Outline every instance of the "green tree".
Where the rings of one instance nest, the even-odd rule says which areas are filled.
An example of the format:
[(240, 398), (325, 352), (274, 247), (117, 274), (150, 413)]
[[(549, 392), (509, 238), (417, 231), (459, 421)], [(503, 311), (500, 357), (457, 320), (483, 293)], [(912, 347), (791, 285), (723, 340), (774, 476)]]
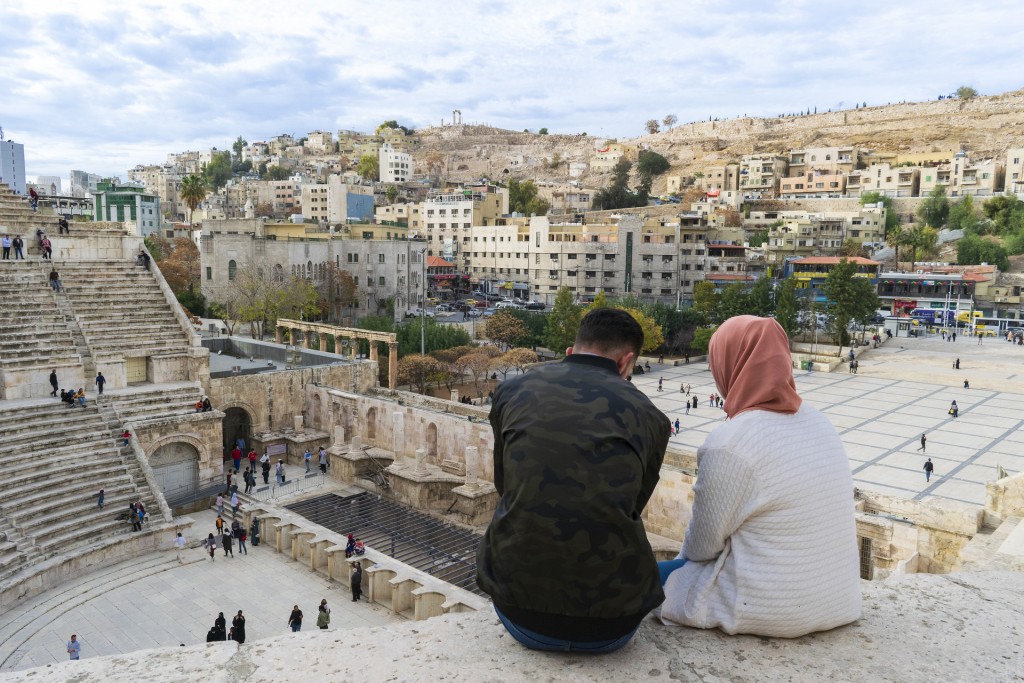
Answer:
[(938, 254), (938, 231), (934, 228), (920, 222), (907, 231), (909, 246), (911, 250), (911, 271), (913, 271), (916, 263), (919, 258), (931, 258)]
[(725, 287), (720, 298), (719, 307), (719, 314), (721, 319), (724, 320), (735, 316), (747, 314), (750, 308), (750, 302), (746, 285), (739, 283), (733, 283)]
[(529, 336), (529, 332), (524, 323), (506, 310), (501, 310), (486, 322), (486, 334), (489, 339), (497, 343), (503, 351), (515, 346), (521, 345)]
[(232, 149), (236, 157), (241, 157), (244, 148), (248, 146), (248, 143), (240, 134), (236, 139), (232, 145)]
[(757, 248), (763, 246), (769, 239), (769, 229), (764, 229), (754, 232), (749, 239), (749, 246), (752, 248)]
[(662, 346), (664, 342), (664, 337), (662, 329), (652, 317), (648, 316), (641, 311), (635, 308), (623, 308), (642, 328), (644, 335), (643, 345), (641, 351), (645, 353), (652, 351)]
[(791, 276), (784, 280), (780, 286), (776, 302), (776, 320), (785, 331), (790, 339), (799, 331), (799, 322), (800, 304), (797, 297), (797, 280)]
[(269, 166), (261, 176), (263, 180), (282, 181), (287, 180), (290, 176), (289, 170), (279, 165), (272, 165), (274, 166)]
[(705, 280), (698, 282), (694, 285), (693, 298), (693, 308), (703, 315), (705, 320), (716, 324), (721, 318), (719, 313), (721, 296), (717, 292), (714, 283)]
[(950, 207), (947, 225), (950, 230), (962, 230), (966, 233), (972, 233), (976, 234), (980, 232), (981, 224), (981, 218), (975, 206), (971, 195), (967, 195)]
[(519, 309), (504, 309), (504, 312), (512, 316), (521, 321), (526, 329), (527, 333), (526, 337), (520, 341), (520, 345), (531, 348), (543, 345), (543, 341), (547, 320), (547, 314)]
[(1024, 202), (1013, 195), (1000, 195), (988, 200), (981, 206), (986, 217), (991, 220), (993, 233), (999, 235), (1008, 233), (1019, 232), (1024, 225)]
[(640, 181), (640, 189), (649, 195), (654, 177), (662, 174), (670, 168), (670, 162), (663, 156), (647, 149), (640, 154), (637, 164), (637, 170)]
[(601, 308), (607, 307), (608, 305), (607, 297), (604, 291), (599, 291), (594, 297), (593, 301), (586, 309), (585, 313)]
[[(423, 323), (423, 333), (427, 354), (436, 351), (471, 344), (470, 334), (462, 327), (457, 325), (449, 325), (438, 323), (434, 318), (424, 318)], [(399, 347), (399, 357), (419, 353), (421, 341), (421, 320), (413, 319), (396, 326), (395, 331)]]
[(183, 177), (181, 183), (179, 190), (179, 194), (189, 208), (189, 223), (192, 224), (192, 215), (197, 207), (205, 198), (207, 194), (207, 184), (203, 177), (193, 174)]
[(398, 383), (412, 385), (420, 394), (426, 394), (428, 385), (439, 370), (439, 361), (429, 355), (411, 354), (399, 359), (398, 378)]
[(920, 204), (917, 211), (918, 216), (926, 225), (939, 229), (946, 225), (949, 213), (949, 203), (946, 194), (945, 188), (941, 186), (936, 186)]
[(397, 199), (398, 193), (398, 188), (394, 185), (388, 185), (385, 191), (385, 196), (388, 202), (393, 203)]
[(645, 122), (644, 127), (648, 134), (654, 134), (659, 132), (660, 128), (659, 122), (655, 119), (651, 119)]
[(670, 130), (676, 124), (678, 120), (677, 116), (673, 114), (668, 114), (670, 115), (666, 115), (662, 121), (662, 124), (666, 130)]
[(548, 129), (545, 127), (543, 127), (539, 129), (538, 134), (541, 135), (548, 135)]
[(772, 300), (773, 292), (773, 283), (771, 279), (767, 277), (759, 277), (750, 289), (747, 297), (749, 313), (760, 317), (768, 317), (775, 309), (775, 305)]
[(528, 216), (533, 215), (546, 215), (550, 208), (550, 203), (538, 196), (538, 189), (532, 180), (520, 181), (512, 178), (508, 183), (510, 211)]
[(829, 272), (824, 285), (824, 291), (826, 298), (826, 312), (832, 332), (838, 337), (841, 347), (850, 344), (850, 338), (848, 330), (851, 321), (860, 321), (868, 319), (878, 307), (879, 303), (876, 290), (867, 278), (857, 277), (857, 265), (844, 258)]
[(885, 223), (885, 235), (899, 228), (899, 215), (893, 210), (892, 203), (892, 199), (889, 197), (877, 192), (868, 192), (861, 195), (860, 202), (862, 206), (881, 203), (886, 210)]
[(628, 189), (629, 174), (633, 163), (623, 156), (612, 169), (612, 180), (609, 186), (596, 193), (594, 200), (595, 209), (605, 209), (603, 210), (635, 207), (648, 205), (648, 193), (643, 191), (635, 193)]
[(960, 86), (956, 91), (957, 98), (963, 100), (969, 100), (977, 97), (979, 93), (975, 88), (968, 86)]
[(363, 178), (368, 180), (379, 181), (380, 177), (379, 162), (379, 157), (374, 154), (365, 154), (359, 160), (356, 167), (356, 172)]
[(957, 242), (957, 264), (962, 265), (974, 265), (985, 263), (996, 265), (1000, 270), (1006, 272), (1009, 268), (1008, 252), (1005, 247), (987, 238), (983, 238), (975, 235), (966, 235)]
[(558, 290), (552, 310), (547, 315), (547, 323), (544, 336), (544, 345), (556, 353), (564, 353), (565, 349), (573, 345), (579, 326), (581, 318), (580, 307), (573, 303), (573, 295), (568, 287), (563, 287)]
[(695, 352), (701, 354), (705, 354), (708, 352), (710, 340), (717, 328), (717, 326), (711, 327), (702, 327), (695, 330), (693, 339), (690, 345), (690, 349)]
[(230, 152), (225, 150), (221, 152), (216, 152), (212, 154), (211, 161), (203, 166), (202, 171), (202, 176), (208, 187), (212, 188), (215, 193), (226, 185), (228, 180), (233, 177), (232, 165)]

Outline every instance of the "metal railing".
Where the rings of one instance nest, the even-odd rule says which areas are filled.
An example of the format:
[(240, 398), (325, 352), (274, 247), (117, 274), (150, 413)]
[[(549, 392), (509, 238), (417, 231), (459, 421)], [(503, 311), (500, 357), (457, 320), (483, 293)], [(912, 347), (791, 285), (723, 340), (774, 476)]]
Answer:
[(327, 479), (325, 474), (315, 471), (293, 479), (283, 484), (273, 483), (255, 488), (247, 495), (259, 501), (266, 501), (298, 492), (323, 486)]

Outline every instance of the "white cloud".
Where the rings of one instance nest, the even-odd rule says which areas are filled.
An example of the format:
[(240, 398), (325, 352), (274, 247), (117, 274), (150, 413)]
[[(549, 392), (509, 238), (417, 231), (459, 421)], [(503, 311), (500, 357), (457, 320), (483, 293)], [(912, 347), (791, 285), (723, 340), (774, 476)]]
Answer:
[(9, 137), (25, 143), (29, 174), (65, 174), (72, 167), (119, 175), (132, 165), (162, 161), (167, 152), (227, 145), (239, 134), (251, 140), (332, 127), (370, 129), (388, 117), (412, 126), (434, 125), (458, 107), (466, 119), (514, 129), (547, 127), (552, 131), (624, 137), (641, 134), (643, 121), (675, 112), (681, 122), (745, 114), (774, 114), (818, 107), (820, 111), (847, 103), (927, 99), (969, 83), (984, 93), (1019, 88), (1020, 45), (1024, 43), (1024, 6), (1012, 0), (967, 4), (961, 2), (761, 3), (697, 1), (677, 3), (594, 3), (524, 0), (516, 3), (332, 2), (254, 2), (176, 3), (53, 2), (5, 8), (0, 27), (0, 122)]

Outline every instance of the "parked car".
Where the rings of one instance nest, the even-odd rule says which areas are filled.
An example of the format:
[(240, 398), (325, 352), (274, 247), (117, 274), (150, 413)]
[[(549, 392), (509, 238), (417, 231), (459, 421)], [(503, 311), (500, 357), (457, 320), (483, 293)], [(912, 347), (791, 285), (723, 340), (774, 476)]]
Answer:
[(482, 317), (491, 317), (496, 313), (496, 309), (491, 307), (487, 307), (489, 308), (484, 309), (482, 313)]
[(436, 305), (441, 300), (435, 297), (429, 297), (425, 299), (425, 303), (429, 305)]
[(525, 305), (525, 309), (531, 311), (541, 311), (545, 310), (546, 306), (543, 302), (530, 302)]
[(411, 318), (420, 317), (421, 313), (426, 317), (433, 318), (435, 317), (434, 313), (426, 310), (415, 307), (406, 311), (405, 316), (407, 318)]
[(472, 318), (480, 317), (482, 312), (480, 309), (472, 308), (466, 311), (467, 315)]
[(522, 306), (513, 302), (507, 301), (503, 301), (496, 304), (494, 308), (498, 310), (505, 309), (521, 309)]
[(435, 312), (439, 313), (444, 312), (453, 312), (454, 308), (448, 304), (441, 303), (435, 306)]

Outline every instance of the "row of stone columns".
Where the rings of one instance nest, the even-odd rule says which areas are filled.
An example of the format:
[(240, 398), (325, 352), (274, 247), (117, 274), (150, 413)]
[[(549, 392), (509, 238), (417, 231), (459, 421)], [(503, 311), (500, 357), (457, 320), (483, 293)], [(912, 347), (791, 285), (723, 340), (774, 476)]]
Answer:
[[(317, 331), (320, 352), (327, 352), (327, 338), (333, 336), (335, 341), (335, 353), (351, 360), (355, 360), (358, 352), (358, 341), (364, 337), (345, 335), (332, 335)], [(277, 326), (275, 330), (275, 341), (279, 344), (285, 344), (283, 330), (288, 330), (290, 340), (293, 344), (298, 332), (302, 331), (304, 348), (311, 349), (313, 332), (299, 328), (290, 328)], [(388, 341), (388, 348), (389, 388), (393, 389), (397, 387), (398, 361), (397, 352), (399, 343)], [(371, 339), (366, 339), (369, 343), (369, 360), (379, 362), (378, 342)], [(346, 347), (342, 347), (340, 343), (343, 339), (350, 339), (350, 344)]]

